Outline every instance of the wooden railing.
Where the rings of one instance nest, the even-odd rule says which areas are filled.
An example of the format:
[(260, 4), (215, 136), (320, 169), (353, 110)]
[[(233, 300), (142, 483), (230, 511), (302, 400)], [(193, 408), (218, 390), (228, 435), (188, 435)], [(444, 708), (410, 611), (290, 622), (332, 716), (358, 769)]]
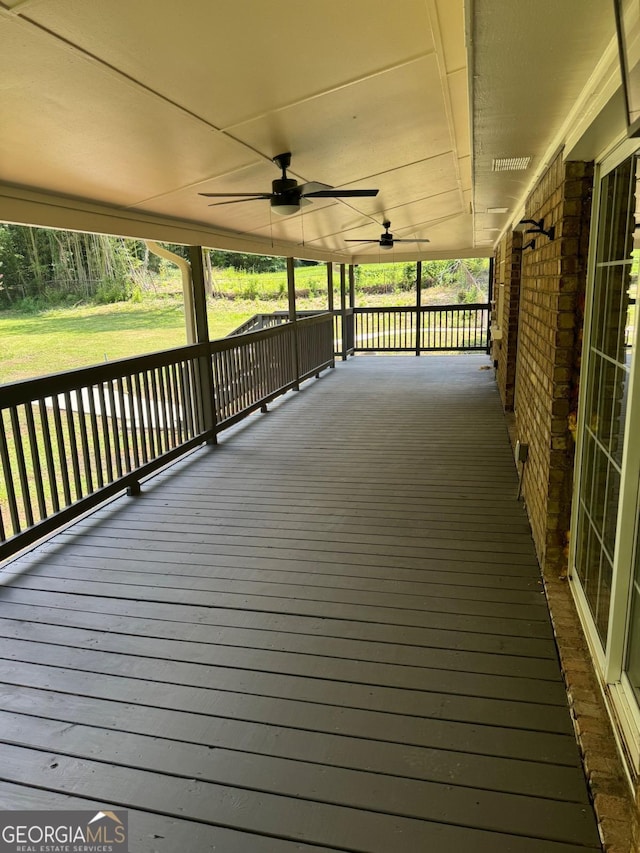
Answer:
[(127, 359), (0, 386), (0, 560), (7, 557), (84, 513), (105, 499), (126, 489), (136, 494), (141, 479), (203, 442), (215, 442), (217, 433), (333, 364), (332, 316), (328, 313), (240, 336)]
[(354, 339), (353, 346), (355, 352), (410, 352), (463, 351), (486, 350), (488, 345), (489, 305), (485, 303), (422, 307), (358, 308), (354, 308)]
[[(344, 358), (356, 352), (413, 352), (488, 351), (490, 308), (488, 303), (414, 307), (347, 308), (343, 315), (340, 310), (334, 310), (334, 353)], [(270, 314), (256, 314), (230, 334), (237, 335), (256, 329), (264, 329), (288, 323), (288, 312), (281, 311)], [(297, 318), (313, 316), (315, 312), (298, 312)]]
[(284, 311), (269, 313), (260, 313), (254, 315), (238, 327), (228, 334), (228, 337), (242, 335), (251, 332), (282, 325), (288, 322), (288, 312)]

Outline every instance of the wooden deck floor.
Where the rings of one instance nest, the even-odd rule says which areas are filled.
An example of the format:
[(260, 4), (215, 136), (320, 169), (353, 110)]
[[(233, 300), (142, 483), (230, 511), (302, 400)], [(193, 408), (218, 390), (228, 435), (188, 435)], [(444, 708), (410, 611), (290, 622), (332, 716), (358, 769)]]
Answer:
[(451, 357), (357, 357), (229, 433), (217, 448), (202, 449), (146, 485), (141, 497), (118, 500), (8, 567), (0, 593), (0, 803), (3, 808), (128, 808), (132, 851), (254, 853), (339, 850), (381, 853), (557, 853), (601, 849), (569, 716), (544, 596), (524, 511), (516, 499), (516, 476), (493, 376), (482, 356)]

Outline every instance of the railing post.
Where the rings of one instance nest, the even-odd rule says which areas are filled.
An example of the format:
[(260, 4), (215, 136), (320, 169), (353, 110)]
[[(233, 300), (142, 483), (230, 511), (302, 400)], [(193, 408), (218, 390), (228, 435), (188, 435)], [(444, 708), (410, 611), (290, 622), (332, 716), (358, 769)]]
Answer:
[(288, 296), (288, 301), (289, 321), (292, 326), (293, 335), (292, 352), (295, 377), (295, 383), (294, 390), (299, 390), (299, 381), (300, 377), (299, 362), (298, 336), (296, 303), (294, 257), (287, 257), (286, 261)]
[(336, 327), (334, 315), (335, 311), (334, 304), (334, 293), (333, 270), (333, 262), (326, 262), (327, 280), (327, 302), (328, 310), (331, 314), (333, 350), (334, 356), (336, 352)]
[[(188, 246), (191, 272), (197, 343), (209, 346), (209, 335), (207, 313), (204, 268), (201, 246)], [(203, 428), (209, 433), (208, 444), (217, 444), (216, 432), (215, 393), (211, 353), (208, 350), (198, 358), (198, 363), (200, 394), (202, 402)]]
[(342, 361), (347, 361), (347, 327), (346, 304), (346, 284), (345, 265), (344, 263), (340, 265), (340, 302), (341, 324), (341, 337), (342, 341), (341, 354)]
[(351, 350), (351, 354), (355, 356), (355, 265), (350, 264), (348, 271), (349, 295), (349, 312), (347, 318), (348, 340), (347, 342), (348, 350)]
[(488, 282), (487, 311), (486, 342), (486, 353), (490, 355), (491, 349), (491, 305), (493, 298), (494, 270), (494, 257), (492, 256), (489, 260), (489, 278)]
[(420, 357), (421, 351), (421, 289), (422, 267), (422, 262), (417, 260), (416, 269), (416, 323), (415, 338), (416, 350), (415, 355)]

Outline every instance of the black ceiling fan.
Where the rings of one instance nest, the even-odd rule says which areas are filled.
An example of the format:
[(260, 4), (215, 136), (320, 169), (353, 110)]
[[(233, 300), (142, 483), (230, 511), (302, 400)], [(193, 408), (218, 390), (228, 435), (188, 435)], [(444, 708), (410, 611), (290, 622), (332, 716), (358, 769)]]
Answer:
[(378, 243), (382, 249), (392, 249), (395, 243), (427, 243), (431, 241), (425, 238), (423, 239), (412, 239), (394, 238), (392, 233), (389, 230), (391, 225), (390, 221), (385, 221), (382, 223), (385, 230), (385, 232), (381, 234), (379, 239), (353, 239), (345, 240), (345, 242), (374, 243)]
[(280, 215), (290, 215), (298, 212), (301, 206), (310, 203), (307, 199), (318, 198), (339, 198), (372, 197), (378, 195), (379, 189), (362, 189), (344, 190), (336, 189), (327, 184), (316, 182), (310, 182), (299, 185), (296, 180), (287, 177), (286, 171), (291, 161), (291, 152), (285, 152), (274, 157), (273, 160), (282, 171), (282, 178), (272, 180), (272, 191), (268, 193), (257, 192), (253, 193), (198, 193), (203, 196), (208, 197), (230, 198), (229, 201), (218, 202), (209, 206), (213, 206), (266, 199), (270, 201), (272, 211)]

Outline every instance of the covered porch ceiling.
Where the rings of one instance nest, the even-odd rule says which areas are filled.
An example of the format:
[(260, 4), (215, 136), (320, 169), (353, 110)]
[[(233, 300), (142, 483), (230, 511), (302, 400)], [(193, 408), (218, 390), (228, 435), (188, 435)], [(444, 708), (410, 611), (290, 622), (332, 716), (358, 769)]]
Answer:
[[(94, 231), (238, 250), (351, 263), (490, 255), (501, 231), (519, 214), (527, 192), (553, 152), (583, 125), (609, 100), (612, 105), (608, 121), (623, 123), (622, 109), (614, 97), (619, 84), (611, 0), (544, 0), (515, 3), (510, 0), (400, 0), (392, 5), (376, 0), (300, 0), (219, 2), (160, 0), (0, 0), (0, 221)], [(268, 192), (279, 171), (271, 159), (285, 150), (293, 152), (289, 177), (349, 189), (378, 187), (377, 198), (317, 199), (292, 217), (274, 216), (266, 199), (211, 207), (199, 192)], [(428, 243), (398, 243), (384, 252), (377, 243), (347, 243), (352, 238), (378, 239), (387, 218), (395, 237), (429, 239)], [(496, 172), (494, 160), (526, 158), (525, 168)], [(599, 144), (596, 133), (586, 147)]]

